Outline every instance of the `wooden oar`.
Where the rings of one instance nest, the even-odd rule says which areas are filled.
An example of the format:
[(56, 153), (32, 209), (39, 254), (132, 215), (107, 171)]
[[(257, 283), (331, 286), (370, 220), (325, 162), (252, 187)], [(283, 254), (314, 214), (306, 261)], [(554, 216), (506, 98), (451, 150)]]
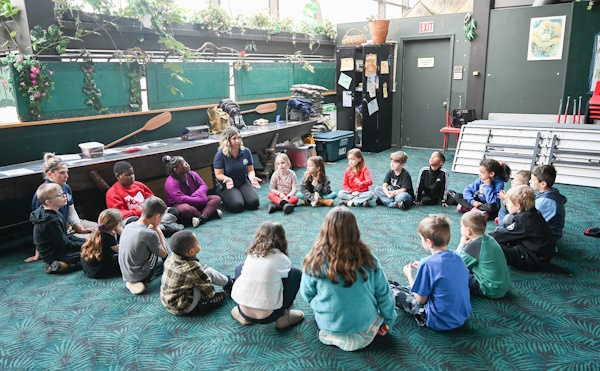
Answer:
[(264, 114), (274, 112), (277, 108), (277, 104), (273, 102), (274, 103), (267, 103), (259, 105), (254, 109), (250, 110), (242, 111), (241, 114), (249, 113), (252, 112), (256, 112), (260, 114)]
[(143, 131), (151, 131), (156, 129), (170, 122), (172, 118), (171, 113), (167, 111), (160, 114), (148, 120), (146, 124), (141, 128), (113, 142), (105, 146), (104, 148), (109, 148), (137, 134)]

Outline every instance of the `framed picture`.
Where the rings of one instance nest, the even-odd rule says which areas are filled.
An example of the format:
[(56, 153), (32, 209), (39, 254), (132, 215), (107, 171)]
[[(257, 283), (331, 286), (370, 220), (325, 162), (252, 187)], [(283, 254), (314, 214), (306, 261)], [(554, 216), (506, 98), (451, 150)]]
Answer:
[(563, 51), (566, 16), (555, 16), (549, 17), (532, 18), (530, 23), (529, 38), (527, 57), (527, 61), (550, 60), (561, 60)]
[(592, 57), (590, 73), (590, 82), (589, 93), (593, 93), (594, 90), (598, 81), (600, 81), (600, 32), (595, 35), (594, 46)]

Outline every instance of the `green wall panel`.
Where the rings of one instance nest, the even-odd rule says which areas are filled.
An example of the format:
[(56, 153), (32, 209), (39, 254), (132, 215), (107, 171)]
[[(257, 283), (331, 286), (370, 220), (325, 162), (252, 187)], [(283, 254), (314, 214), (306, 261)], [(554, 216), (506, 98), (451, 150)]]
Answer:
[[(42, 106), (42, 119), (51, 119), (99, 115), (99, 111), (92, 107), (88, 106), (83, 102), (88, 98), (82, 91), (84, 80), (84, 73), (80, 70), (81, 62), (47, 62), (47, 69), (55, 72), (51, 78), (54, 83), (54, 89), (51, 93), (51, 99), (44, 102)], [(103, 94), (100, 100), (102, 104), (108, 107), (108, 113), (118, 113), (131, 111), (129, 104), (130, 97), (129, 92), (130, 81), (127, 75), (128, 69), (127, 65), (116, 63), (94, 63), (94, 78), (97, 86)], [(12, 80), (16, 91), (18, 114), (22, 121), (31, 121), (27, 97), (23, 96), (17, 88), (16, 80)]]
[(279, 97), (283, 97), (291, 95), (289, 88), (293, 85), (294, 81), (293, 67), (291, 63), (251, 63), (252, 70), (248, 71), (242, 69), (234, 72), (234, 76), (236, 95), (236, 101), (245, 101), (249, 100)]
[(310, 64), (314, 67), (314, 74), (304, 69), (300, 63), (293, 63), (293, 84), (310, 84), (323, 86), (330, 91), (335, 91), (335, 79), (336, 73), (335, 69), (336, 67), (335, 62), (331, 62), (319, 63), (315, 62)]
[[(559, 101), (563, 94), (568, 53), (570, 46), (572, 15), (572, 4), (557, 4), (548, 6), (515, 8), (492, 10), (490, 17), (490, 23), (485, 90), (484, 97), (484, 119), (491, 113), (555, 114), (556, 114)], [(558, 16), (566, 15), (565, 35), (562, 59), (553, 60), (527, 61), (527, 53), (531, 18)], [(587, 58), (588, 67), (590, 58)]]
[[(199, 105), (217, 103), (222, 99), (229, 97), (229, 67), (228, 63), (209, 62), (205, 63), (177, 63), (184, 71), (181, 75), (193, 83), (184, 83), (171, 76), (172, 72), (170, 68), (165, 68), (165, 63), (151, 63), (147, 65), (147, 75), (148, 101), (149, 109), (158, 109), (180, 107)], [(172, 94), (170, 87), (171, 85), (180, 90), (183, 96), (176, 94)]]

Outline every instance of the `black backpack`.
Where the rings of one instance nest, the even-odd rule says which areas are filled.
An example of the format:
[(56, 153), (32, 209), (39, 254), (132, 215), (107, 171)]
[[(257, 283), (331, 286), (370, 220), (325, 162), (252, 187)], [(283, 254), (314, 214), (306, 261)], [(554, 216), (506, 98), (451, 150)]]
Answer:
[(220, 101), (220, 102), (218, 107), (222, 109), (225, 113), (229, 114), (230, 122), (231, 125), (239, 129), (246, 127), (245, 123), (242, 116), (239, 105), (235, 102), (230, 99), (224, 99)]

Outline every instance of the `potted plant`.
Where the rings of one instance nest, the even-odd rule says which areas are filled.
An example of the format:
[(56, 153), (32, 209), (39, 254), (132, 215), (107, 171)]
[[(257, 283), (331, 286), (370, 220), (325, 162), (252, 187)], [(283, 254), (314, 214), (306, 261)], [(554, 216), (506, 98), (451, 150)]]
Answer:
[(373, 44), (378, 44), (385, 43), (386, 38), (388, 33), (389, 24), (390, 20), (380, 20), (375, 16), (371, 16), (366, 19), (369, 21), (369, 28)]

